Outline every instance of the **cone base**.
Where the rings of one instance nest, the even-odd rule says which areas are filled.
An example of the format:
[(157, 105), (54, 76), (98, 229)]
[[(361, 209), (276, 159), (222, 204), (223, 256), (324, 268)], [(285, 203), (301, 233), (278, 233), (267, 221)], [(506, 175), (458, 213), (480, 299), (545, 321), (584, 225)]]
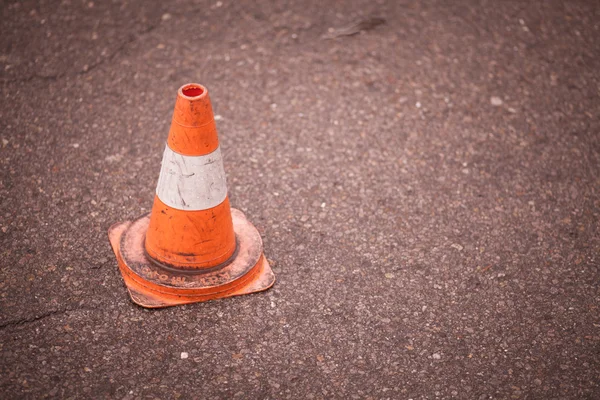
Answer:
[(230, 263), (217, 269), (191, 271), (187, 270), (178, 271), (171, 268), (165, 268), (149, 260), (144, 250), (144, 241), (149, 222), (149, 214), (136, 220), (115, 224), (109, 230), (109, 239), (118, 262), (119, 268), (133, 302), (145, 308), (157, 308), (205, 301), (263, 291), (274, 285), (275, 277), (268, 262), (264, 256), (260, 235), (256, 229), (239, 210), (231, 209), (233, 223), (238, 245), (235, 257)]

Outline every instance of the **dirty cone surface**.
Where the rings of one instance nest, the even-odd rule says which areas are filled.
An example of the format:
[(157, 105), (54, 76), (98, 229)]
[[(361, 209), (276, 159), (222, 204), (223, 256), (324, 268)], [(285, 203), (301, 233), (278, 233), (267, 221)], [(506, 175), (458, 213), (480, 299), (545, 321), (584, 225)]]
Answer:
[(241, 211), (231, 208), (227, 195), (226, 178), (211, 105), (207, 89), (199, 84), (184, 84), (178, 91), (173, 118), (162, 161), (152, 212), (132, 221), (118, 223), (109, 227), (108, 236), (132, 301), (143, 307), (156, 308), (199, 302), (264, 291), (273, 285), (275, 277), (264, 254), (260, 233), (247, 219)]
[[(4, 399), (75, 398), (161, 399), (174, 398), (296, 398), (485, 399), (493, 398), (590, 399), (599, 397), (600, 111), (600, 7), (596, 1), (548, 2), (375, 2), (371, 1), (239, 4), (235, 2), (24, 2), (3, 3), (0, 30), (0, 397)], [(130, 302), (105, 233), (114, 221), (132, 220), (150, 211), (173, 108), (173, 91), (186, 82), (201, 82), (210, 90), (226, 171), (231, 205), (248, 215), (262, 236), (265, 252), (278, 281), (265, 293), (149, 311)]]

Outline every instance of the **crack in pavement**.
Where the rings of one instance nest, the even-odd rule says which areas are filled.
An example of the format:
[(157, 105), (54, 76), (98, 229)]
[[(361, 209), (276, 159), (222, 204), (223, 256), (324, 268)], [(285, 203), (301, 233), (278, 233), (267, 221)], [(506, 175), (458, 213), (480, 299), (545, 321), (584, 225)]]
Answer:
[(1, 80), (2, 83), (22, 83), (29, 82), (36, 79), (50, 81), (56, 81), (63, 78), (68, 77), (82, 76), (91, 72), (108, 61), (111, 61), (129, 45), (139, 40), (144, 36), (157, 28), (160, 24), (155, 24), (150, 26), (136, 34), (132, 34), (128, 40), (120, 44), (112, 53), (89, 66), (87, 69), (82, 70), (71, 73), (65, 72), (52, 75), (41, 75), (34, 73), (31, 75), (24, 78), (6, 79)]
[(11, 327), (23, 325), (35, 322), (54, 316), (54, 315), (65, 314), (72, 311), (93, 310), (97, 308), (79, 307), (71, 308), (67, 306), (66, 308), (58, 309), (51, 310), (36, 316), (20, 318), (18, 319), (10, 320), (0, 323), (0, 330), (2, 330)]

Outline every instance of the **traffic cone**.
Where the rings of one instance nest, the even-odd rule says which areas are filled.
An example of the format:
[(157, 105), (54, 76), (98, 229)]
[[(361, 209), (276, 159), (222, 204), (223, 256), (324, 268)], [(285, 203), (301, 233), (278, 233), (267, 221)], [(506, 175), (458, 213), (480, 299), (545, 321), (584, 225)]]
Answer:
[(197, 84), (186, 84), (179, 89), (154, 200), (152, 211), (136, 220), (115, 224), (109, 230), (109, 238), (121, 272), (132, 300), (143, 307), (154, 308), (204, 301), (266, 290), (274, 284), (275, 277), (263, 253), (262, 240), (256, 228), (249, 222), (241, 211), (230, 208), (220, 148), (210, 100), (206, 88)]

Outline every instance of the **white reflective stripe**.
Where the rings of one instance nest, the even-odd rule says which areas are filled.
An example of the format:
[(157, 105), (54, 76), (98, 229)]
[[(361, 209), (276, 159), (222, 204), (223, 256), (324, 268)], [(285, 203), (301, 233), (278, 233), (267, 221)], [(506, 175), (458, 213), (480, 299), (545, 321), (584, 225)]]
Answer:
[(175, 152), (167, 145), (164, 152), (159, 180), (157, 185), (156, 194), (161, 201), (170, 207), (181, 210), (203, 210), (212, 208), (222, 203), (227, 195), (226, 179), (220, 149), (219, 147), (211, 153), (203, 156), (186, 156)]

